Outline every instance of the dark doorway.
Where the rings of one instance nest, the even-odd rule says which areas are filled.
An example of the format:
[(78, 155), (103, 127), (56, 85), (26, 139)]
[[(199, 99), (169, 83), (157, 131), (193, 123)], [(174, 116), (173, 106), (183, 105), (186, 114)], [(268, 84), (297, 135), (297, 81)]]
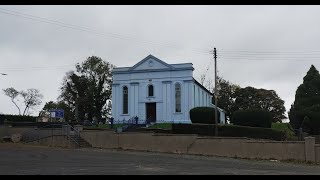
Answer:
[(146, 117), (147, 123), (154, 122), (156, 121), (156, 103), (146, 103)]

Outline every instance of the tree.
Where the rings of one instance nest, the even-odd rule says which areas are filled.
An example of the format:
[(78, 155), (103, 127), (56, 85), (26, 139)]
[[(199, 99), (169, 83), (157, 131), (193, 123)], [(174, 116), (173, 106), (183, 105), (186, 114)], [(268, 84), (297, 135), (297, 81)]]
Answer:
[(110, 107), (111, 103), (106, 103), (111, 100), (111, 91), (112, 77), (111, 72), (114, 66), (108, 62), (104, 61), (100, 58), (95, 56), (91, 56), (86, 59), (83, 63), (76, 63), (76, 72), (71, 71), (66, 73), (60, 95), (59, 99), (65, 102), (69, 106), (77, 120), (82, 119), (82, 121), (87, 113), (88, 118), (92, 119), (94, 117), (100, 119), (107, 114), (111, 114)]
[(21, 91), (20, 93), (24, 100), (25, 108), (23, 114), (24, 115), (28, 114), (29, 113), (29, 109), (34, 107), (40, 105), (42, 101), (41, 100), (43, 97), (42, 93), (41, 95), (38, 89), (27, 89), (27, 91)]
[(245, 87), (247, 88), (243, 88), (237, 89), (233, 95), (234, 101), (235, 102), (231, 108), (231, 113), (234, 112), (238, 110), (255, 109), (261, 109), (266, 110), (270, 112), (272, 117), (272, 122), (283, 122), (281, 121), (287, 117), (284, 115), (285, 111), (284, 102), (277, 94), (274, 90), (258, 89), (251, 87)]
[[(297, 88), (295, 96), (295, 100), (290, 109), (289, 114), (290, 123), (293, 127), (297, 129), (303, 126), (306, 130), (313, 134), (319, 134), (320, 128), (320, 119), (319, 121), (320, 115), (320, 76), (319, 72), (312, 64), (306, 75), (303, 79), (303, 83)], [(303, 123), (304, 119), (306, 121)]]
[(11, 100), (17, 108), (19, 111), (19, 115), (21, 115), (21, 111), (19, 107), (15, 101), (15, 100), (19, 94), (19, 92), (12, 87), (5, 89), (3, 89), (3, 90), (6, 96), (8, 96), (12, 99)]
[(20, 95), (23, 99), (23, 100), (25, 107), (22, 115), (29, 115), (29, 110), (41, 104), (41, 100), (43, 97), (42, 93), (41, 95), (38, 89), (33, 89), (35, 88), (29, 89), (26, 90), (28, 91), (18, 91), (11, 87), (12, 88), (3, 89), (4, 93), (11, 98), (11, 100), (19, 110), (19, 115), (21, 115), (20, 107), (17, 104), (14, 100)]
[(61, 101), (56, 102), (50, 101), (48, 102), (44, 105), (44, 106), (42, 110), (39, 114), (40, 115), (50, 116), (50, 110), (55, 109), (63, 109), (64, 111), (64, 119), (67, 121), (71, 121), (75, 119), (72, 112), (70, 108), (65, 102)]
[[(218, 107), (223, 109), (226, 111), (226, 115), (225, 118), (229, 120), (230, 120), (232, 112), (232, 107), (234, 103), (233, 95), (238, 88), (239, 90), (240, 86), (239, 85), (233, 84), (219, 76), (217, 78), (217, 84), (218, 98), (217, 96), (218, 102)], [(212, 79), (206, 79), (204, 74), (203, 73), (200, 77), (200, 83), (206, 87), (210, 92), (214, 94), (214, 83), (212, 83)], [(214, 102), (214, 97), (212, 97), (212, 102)]]
[(200, 84), (203, 85), (204, 85), (206, 79), (206, 75), (205, 74), (201, 74), (200, 77)]
[(236, 91), (236, 90), (240, 89), (240, 86), (238, 85), (233, 84), (230, 82), (226, 80), (221, 77), (218, 77), (217, 85), (218, 93), (218, 106), (226, 111), (226, 118), (230, 120), (231, 117), (233, 112), (232, 110), (232, 106), (233, 108), (235, 102), (233, 98), (234, 94)]

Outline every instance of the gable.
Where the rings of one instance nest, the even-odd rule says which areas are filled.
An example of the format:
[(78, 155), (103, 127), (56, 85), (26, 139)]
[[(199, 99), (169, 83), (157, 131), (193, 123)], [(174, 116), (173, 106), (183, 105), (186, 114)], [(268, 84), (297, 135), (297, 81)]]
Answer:
[(151, 55), (150, 55), (145, 58), (129, 69), (130, 71), (137, 70), (142, 70), (159, 69), (174, 69), (174, 67), (173, 66), (166, 63), (155, 57)]

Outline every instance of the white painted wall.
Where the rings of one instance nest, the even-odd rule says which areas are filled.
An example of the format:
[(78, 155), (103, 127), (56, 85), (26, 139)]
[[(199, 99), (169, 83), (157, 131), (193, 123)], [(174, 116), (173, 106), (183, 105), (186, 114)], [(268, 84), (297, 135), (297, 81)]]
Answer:
[[(115, 122), (124, 120), (126, 121), (133, 117), (138, 116), (140, 120), (146, 120), (146, 103), (151, 102), (156, 102), (156, 120), (160, 122), (187, 123), (191, 123), (189, 114), (190, 108), (201, 106), (206, 106), (213, 107), (211, 100), (212, 95), (196, 84), (193, 79), (193, 69), (191, 63), (169, 65), (154, 57), (150, 57), (141, 61), (130, 70), (127, 68), (115, 68), (113, 74), (112, 99), (112, 117), (114, 118)], [(180, 83), (181, 87), (181, 112), (175, 112), (175, 83)], [(122, 91), (124, 86), (128, 86), (129, 100), (128, 114), (123, 114), (123, 95)], [(148, 87), (151, 83), (154, 87), (154, 97), (148, 97)], [(152, 68), (149, 68), (149, 63), (150, 58), (153, 60)], [(220, 116), (225, 116), (222, 112)], [(179, 67), (183, 68), (180, 71)]]

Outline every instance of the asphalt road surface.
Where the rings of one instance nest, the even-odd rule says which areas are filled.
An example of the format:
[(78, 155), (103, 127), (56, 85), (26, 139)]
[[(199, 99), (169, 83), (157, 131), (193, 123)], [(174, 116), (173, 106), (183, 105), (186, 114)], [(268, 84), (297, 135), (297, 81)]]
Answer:
[(8, 143), (0, 143), (0, 174), (3, 175), (92, 175), (136, 175), (140, 174), (151, 175), (193, 175), (198, 174), (205, 175), (209, 174), (230, 175), (238, 175), (247, 174), (252, 175), (261, 174), (266, 175), (291, 174), (320, 174), (320, 165), (311, 165), (300, 163), (290, 163), (252, 160), (214, 157), (183, 155), (160, 153), (140, 152), (94, 149), (66, 149), (27, 145)]

